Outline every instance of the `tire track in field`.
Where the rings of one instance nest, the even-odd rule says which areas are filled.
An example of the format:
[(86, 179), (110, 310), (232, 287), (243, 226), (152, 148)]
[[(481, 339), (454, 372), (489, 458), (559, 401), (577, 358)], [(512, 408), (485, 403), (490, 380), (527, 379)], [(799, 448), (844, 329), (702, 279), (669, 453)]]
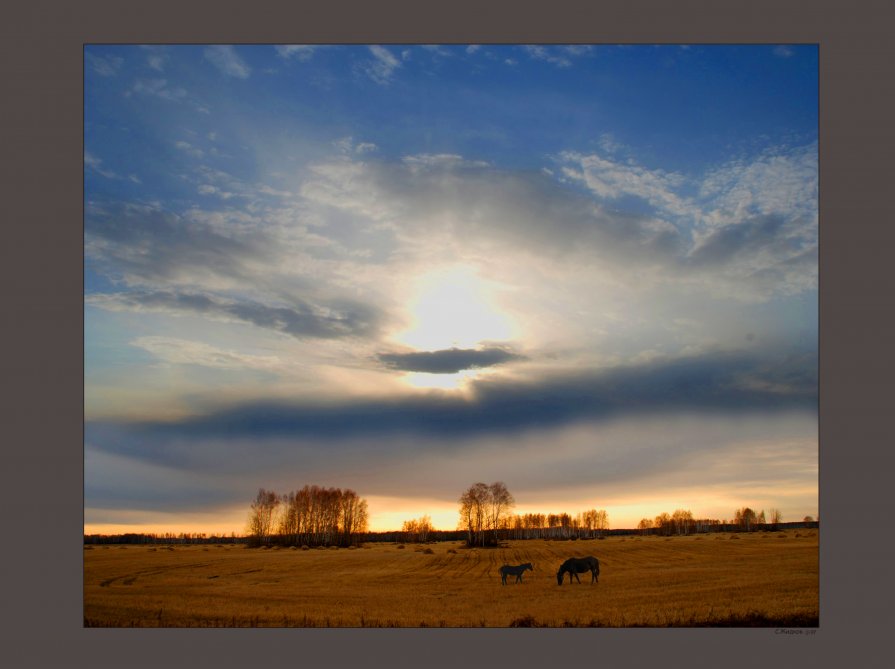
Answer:
[(480, 559), (479, 555), (472, 553), (458, 554), (459, 555), (464, 555), (462, 565), (457, 570), (458, 574), (462, 575), (466, 575), (475, 569)]

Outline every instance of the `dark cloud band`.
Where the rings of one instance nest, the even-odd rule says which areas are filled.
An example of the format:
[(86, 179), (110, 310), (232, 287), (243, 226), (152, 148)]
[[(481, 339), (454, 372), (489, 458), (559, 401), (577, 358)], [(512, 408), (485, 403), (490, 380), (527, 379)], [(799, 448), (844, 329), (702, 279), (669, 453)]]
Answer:
[(340, 303), (337, 310), (331, 307), (325, 309), (304, 303), (291, 307), (277, 307), (249, 301), (228, 301), (202, 294), (158, 291), (154, 292), (134, 292), (89, 296), (88, 303), (111, 309), (156, 310), (202, 314), (209, 317), (242, 321), (264, 328), (282, 332), (298, 338), (318, 338), (329, 339), (372, 334), (378, 328), (379, 317), (373, 309), (360, 303)]
[(667, 412), (701, 412), (817, 410), (817, 357), (810, 352), (782, 360), (759, 360), (745, 356), (724, 355), (683, 359), (609, 370), (557, 376), (542, 382), (521, 383), (502, 380), (481, 381), (474, 384), (474, 399), (469, 400), (436, 393), (401, 399), (313, 406), (276, 403), (249, 404), (178, 422), (129, 424), (91, 423), (86, 426), (86, 438), (98, 448), (181, 466), (189, 461), (189, 453), (176, 445), (189, 443), (190, 439), (272, 438), (326, 440), (405, 434), (460, 438), (559, 426), (583, 420), (604, 420), (616, 417)]
[(428, 352), (415, 352), (400, 354), (379, 354), (378, 359), (388, 367), (396, 370), (440, 374), (450, 374), (469, 369), (476, 369), (490, 367), (512, 361), (525, 359), (524, 357), (501, 348), (469, 349), (462, 349), (452, 348), (450, 349)]

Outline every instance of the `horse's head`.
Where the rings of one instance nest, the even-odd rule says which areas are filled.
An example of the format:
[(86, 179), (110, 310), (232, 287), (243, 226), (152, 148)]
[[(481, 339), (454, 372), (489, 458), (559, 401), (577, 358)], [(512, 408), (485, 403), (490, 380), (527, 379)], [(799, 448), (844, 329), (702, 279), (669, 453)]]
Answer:
[(562, 568), (560, 568), (557, 573), (557, 579), (558, 585), (562, 585), (564, 573)]

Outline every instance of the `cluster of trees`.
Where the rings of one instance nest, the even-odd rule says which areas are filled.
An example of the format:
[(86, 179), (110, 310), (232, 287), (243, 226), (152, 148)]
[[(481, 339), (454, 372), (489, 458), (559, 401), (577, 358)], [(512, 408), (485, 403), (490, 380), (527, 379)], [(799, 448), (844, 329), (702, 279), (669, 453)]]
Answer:
[(302, 489), (281, 495), (261, 488), (251, 505), (247, 530), (250, 545), (278, 543), (287, 545), (330, 546), (346, 546), (359, 543), (367, 528), (368, 521), (367, 502), (350, 489), (326, 488), (314, 485), (305, 485)]
[(402, 540), (406, 543), (426, 543), (429, 539), (430, 535), (434, 535), (435, 530), (428, 515), (424, 515), (417, 519), (404, 521), (401, 532)]
[(656, 534), (661, 536), (684, 535), (713, 531), (720, 529), (721, 521), (714, 519), (695, 519), (689, 510), (677, 509), (670, 515), (664, 512), (653, 519), (644, 518), (637, 525), (642, 534)]
[(586, 511), (580, 512), (573, 516), (567, 513), (556, 514), (530, 513), (519, 515), (511, 515), (506, 522), (506, 537), (516, 539), (545, 538), (561, 539), (578, 538), (591, 538), (602, 535), (609, 527), (608, 513), (604, 510), (591, 509)]
[(489, 485), (480, 482), (472, 485), (460, 496), (460, 528), (467, 532), (467, 545), (472, 546), (498, 545), (498, 534), (515, 503), (514, 499), (503, 482), (495, 482)]
[[(781, 523), (783, 519), (780, 510), (775, 508), (770, 509), (767, 518), (763, 509), (757, 515), (755, 511), (748, 507), (744, 507), (735, 511), (733, 523), (745, 531), (751, 531), (757, 527), (764, 528), (769, 524), (774, 528)], [(810, 516), (806, 520), (810, 521)]]

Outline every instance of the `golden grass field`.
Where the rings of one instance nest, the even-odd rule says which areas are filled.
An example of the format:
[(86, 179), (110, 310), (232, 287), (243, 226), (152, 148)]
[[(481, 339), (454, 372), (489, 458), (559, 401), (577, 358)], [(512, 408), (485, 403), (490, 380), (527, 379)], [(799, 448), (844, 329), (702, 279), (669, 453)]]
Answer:
[[(678, 537), (609, 537), (602, 540), (560, 541), (512, 541), (500, 549), (466, 549), (456, 542), (419, 545), (371, 544), (359, 549), (251, 549), (238, 545), (144, 546), (87, 546), (84, 552), (84, 614), (86, 626), (241, 627), (247, 626), (352, 627), (379, 626), (418, 627), (597, 626), (817, 626), (818, 616), (818, 530), (802, 530), (773, 533), (718, 534)], [(594, 555), (601, 561), (599, 584), (590, 585), (590, 573), (583, 574), (579, 583), (557, 585), (556, 570), (568, 556)], [(523, 584), (500, 584), (499, 565), (532, 562), (536, 571), (525, 573)]]

